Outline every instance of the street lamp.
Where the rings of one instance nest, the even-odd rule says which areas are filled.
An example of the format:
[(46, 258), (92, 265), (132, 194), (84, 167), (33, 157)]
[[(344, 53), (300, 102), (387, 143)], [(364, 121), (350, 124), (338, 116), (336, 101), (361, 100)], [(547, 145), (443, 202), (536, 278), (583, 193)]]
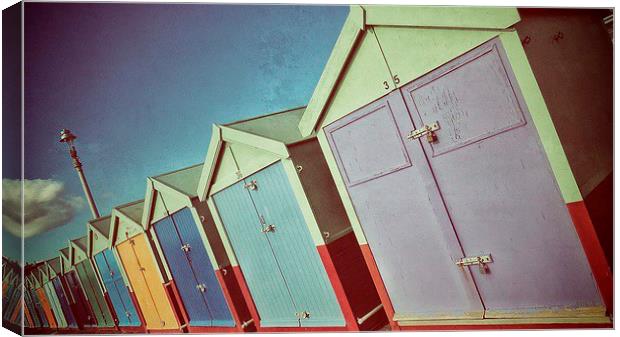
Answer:
[(69, 149), (70, 157), (71, 155), (73, 165), (77, 172), (79, 177), (85, 194), (94, 218), (99, 218), (100, 216), (96, 206), (90, 189), (85, 176), (82, 168), (82, 164), (79, 159), (77, 152), (74, 145), (74, 141), (78, 138), (68, 129), (62, 129), (60, 133), (60, 142), (68, 145)]

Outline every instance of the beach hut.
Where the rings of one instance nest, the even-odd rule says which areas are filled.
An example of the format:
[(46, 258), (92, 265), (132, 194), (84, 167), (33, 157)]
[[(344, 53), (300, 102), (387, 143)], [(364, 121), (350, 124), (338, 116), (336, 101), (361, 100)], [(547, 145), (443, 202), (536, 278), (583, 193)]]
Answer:
[(105, 289), (105, 296), (116, 314), (117, 324), (122, 331), (129, 332), (144, 332), (144, 327), (142, 323), (141, 316), (138, 312), (133, 293), (129, 291), (124, 272), (119, 266), (117, 259), (109, 245), (110, 241), (109, 239), (111, 226), (111, 216), (105, 216), (88, 222), (88, 245), (87, 250), (89, 258), (93, 261)]
[(93, 331), (97, 326), (97, 322), (90, 303), (87, 299), (77, 274), (71, 263), (71, 250), (68, 246), (59, 250), (59, 254), (61, 265), (61, 273), (59, 276), (64, 290), (68, 297), (72, 311), (73, 312), (77, 323), (80, 330)]
[(298, 128), (304, 136), (316, 133), (393, 328), (407, 329), (511, 327), (610, 326), (605, 307), (611, 308), (611, 275), (577, 185), (517, 32), (512, 27), (521, 19), (515, 8), (353, 6)]
[(145, 201), (141, 200), (116, 207), (111, 214), (110, 248), (114, 250), (126, 274), (130, 287), (134, 294), (142, 314), (142, 319), (148, 332), (166, 332), (170, 333), (183, 331), (184, 325), (178, 306), (178, 297), (174, 292), (174, 286), (172, 280), (164, 280), (161, 269), (161, 263), (154, 252), (153, 244), (151, 239), (140, 225)]
[(387, 324), (381, 304), (341, 203), (316, 139), (312, 134), (304, 138), (296, 128), (305, 108), (298, 108), (224, 125), (215, 125), (197, 190), (200, 200), (207, 202), (233, 267), (259, 331), (372, 330)]
[(38, 328), (42, 326), (42, 323), (39, 317), (38, 311), (35, 308), (35, 304), (32, 298), (26, 282), (25, 281), (24, 294), (24, 301), (28, 312), (30, 317), (30, 323), (28, 327), (31, 328)]
[(199, 164), (157, 176), (148, 178), (142, 222), (143, 227), (152, 234), (155, 239), (167, 277), (173, 280), (182, 304), (182, 310), (189, 332), (223, 332), (246, 331), (254, 329), (250, 314), (216, 228), (206, 204), (199, 201), (196, 192), (203, 164)]
[(50, 308), (54, 316), (57, 326), (59, 330), (68, 328), (68, 324), (66, 320), (60, 304), (60, 302), (54, 289), (52, 284), (50, 283), (49, 276), (48, 267), (45, 261), (43, 261), (37, 270), (41, 284), (41, 288), (49, 302)]
[(95, 317), (97, 330), (99, 332), (114, 330), (116, 326), (115, 322), (107, 302), (104, 297), (102, 287), (93, 267), (92, 263), (87, 254), (87, 237), (83, 236), (69, 241), (70, 255), (70, 259), (72, 267), (76, 271), (77, 277), (87, 298)]
[(2, 280), (2, 297), (3, 319), (8, 320), (16, 304), (16, 302), (19, 297), (19, 276), (15, 270), (10, 264), (4, 264), (2, 271), (3, 275)]
[(20, 289), (21, 285), (19, 281), (20, 276), (12, 271), (2, 280), (8, 284), (5, 291), (3, 293), (3, 300), (2, 305), (3, 315), (3, 319), (13, 324), (20, 323), (16, 321), (19, 315), (21, 295), (21, 291)]
[(36, 317), (38, 321), (35, 327), (39, 330), (49, 328), (49, 324), (46, 316), (41, 304), (35, 291), (35, 285), (32, 276), (28, 267), (27, 267), (24, 274), (25, 286), (25, 292), (24, 296), (28, 298), (33, 308), (32, 312)]
[(45, 316), (45, 327), (56, 330), (58, 326), (57, 327), (57, 322), (53, 312), (51, 308), (49, 299), (48, 299), (44, 289), (42, 288), (41, 281), (38, 269), (39, 263), (32, 268), (30, 276), (31, 278), (31, 283), (33, 291), (33, 295), (37, 298), (39, 305), (40, 313)]
[(60, 257), (56, 257), (48, 260), (45, 262), (47, 269), (48, 277), (50, 285), (50, 291), (56, 292), (55, 293), (58, 303), (66, 321), (67, 327), (74, 329), (78, 327), (75, 317), (71, 308), (70, 302), (67, 295), (64, 290), (60, 278), (61, 268), (61, 264)]

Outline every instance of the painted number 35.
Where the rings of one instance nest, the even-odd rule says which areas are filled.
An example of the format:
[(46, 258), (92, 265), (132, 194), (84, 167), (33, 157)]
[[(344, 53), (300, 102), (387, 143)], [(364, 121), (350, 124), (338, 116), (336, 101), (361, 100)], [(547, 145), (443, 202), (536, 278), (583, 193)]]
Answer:
[[(397, 85), (400, 83), (400, 78), (399, 80), (398, 75), (394, 75), (393, 78), (394, 84)], [(390, 89), (390, 85), (389, 85), (388, 81), (383, 81), (384, 89), (388, 90)]]

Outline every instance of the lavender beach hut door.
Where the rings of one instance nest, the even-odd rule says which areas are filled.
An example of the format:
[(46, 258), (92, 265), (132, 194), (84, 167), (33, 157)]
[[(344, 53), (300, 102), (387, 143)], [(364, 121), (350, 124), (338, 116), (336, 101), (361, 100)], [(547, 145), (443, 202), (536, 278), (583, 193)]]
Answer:
[(584, 252), (530, 115), (499, 40), (495, 39), (450, 62), (403, 88), (403, 94), (417, 129), (436, 122), (442, 127), (434, 133), (438, 141), (430, 143), (423, 138), (413, 141), (423, 147), (445, 206), (467, 257), (491, 255), (492, 262), (483, 266), (477, 265), (470, 266), (487, 312), (485, 317), (508, 317), (514, 315), (528, 315), (528, 311), (559, 311), (566, 309), (602, 307), (601, 299)]
[[(550, 316), (554, 310), (601, 306), (601, 301), (584, 253), (529, 114), (507, 62), (499, 41), (493, 40), (456, 59), (381, 99), (339, 120), (324, 129), (366, 237), (395, 310), (394, 320), (512, 317), (527, 316), (536, 311), (547, 311)], [(409, 132), (439, 125), (430, 139), (424, 134), (414, 140), (408, 139)]]
[(426, 160), (419, 145), (406, 141), (407, 134), (413, 127), (400, 93), (396, 92), (344, 118), (326, 128), (328, 138), (366, 237), (395, 310), (395, 315), (411, 319), (464, 318), (483, 318), (484, 311), (470, 272), (455, 267), (453, 260), (462, 256), (462, 251), (454, 232), (450, 227), (447, 217), (437, 217), (433, 209), (441, 204), (439, 197), (435, 190), (426, 188), (433, 182), (427, 165), (419, 165)]

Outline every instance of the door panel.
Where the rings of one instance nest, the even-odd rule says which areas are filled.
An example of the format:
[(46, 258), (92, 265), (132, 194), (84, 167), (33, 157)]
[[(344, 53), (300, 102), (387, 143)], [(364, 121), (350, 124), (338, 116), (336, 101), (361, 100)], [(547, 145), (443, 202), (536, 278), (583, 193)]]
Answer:
[(34, 322), (32, 322), (35, 327), (37, 327), (41, 326), (41, 322), (37, 311), (35, 308), (35, 305), (32, 298), (31, 297), (30, 292), (26, 291), (24, 293), (24, 299), (32, 320)]
[(93, 307), (96, 319), (99, 327), (113, 327), (115, 324), (107, 304), (103, 295), (103, 291), (99, 285), (94, 270), (90, 264), (90, 260), (86, 260), (75, 265), (78, 273), (90, 302)]
[(60, 280), (59, 277), (55, 277), (51, 282), (58, 297), (58, 299), (68, 325), (70, 327), (76, 327), (77, 325), (70, 306), (69, 301), (65, 293)]
[(55, 318), (51, 309), (50, 304), (44, 292), (43, 288), (39, 287), (41, 288), (36, 289), (36, 291), (39, 301), (40, 301), (42, 310), (46, 317), (48, 323), (50, 328), (56, 328), (57, 324)]
[(50, 304), (50, 308), (51, 308), (57, 323), (58, 327), (63, 328), (67, 328), (67, 323), (65, 319), (57, 297), (56, 296), (55, 292), (51, 286), (49, 282), (44, 284), (43, 288), (46, 295), (48, 299)]
[(128, 291), (123, 281), (112, 253), (108, 248), (100, 253), (96, 254), (94, 258), (101, 273), (101, 277), (107, 290), (108, 295), (116, 313), (119, 326), (139, 326), (140, 324), (138, 315), (130, 299)]
[(264, 226), (275, 224), (275, 230), (265, 233), (275, 254), (277, 262), (281, 269), (298, 312), (306, 311), (311, 315), (307, 318), (300, 320), (302, 326), (345, 326), (345, 321), (333, 289), (314, 243), (312, 239), (281, 162), (278, 162), (252, 175), (246, 180), (256, 180), (258, 185), (256, 189), (249, 192), (259, 214), (264, 220)]
[(136, 296), (146, 321), (145, 323), (148, 329), (178, 329), (179, 327), (172, 308), (158, 274), (157, 267), (150, 252), (149, 244), (146, 240), (146, 234), (140, 234), (116, 246), (118, 253)]
[(108, 249), (103, 251), (108, 270), (110, 271), (112, 282), (125, 311), (124, 314), (128, 326), (140, 326), (141, 322), (136, 308), (132, 300), (128, 289), (122, 277), (120, 268), (112, 251)]
[(243, 180), (217, 193), (213, 197), (216, 207), (236, 256), (261, 319), (260, 326), (279, 326), (298, 327), (299, 323), (295, 315), (296, 310), (285, 282), (264, 233), (261, 233), (261, 226), (254, 206), (244, 186), (245, 182)]
[[(425, 159), (421, 149), (405, 141), (412, 124), (399, 92), (395, 92), (341, 119), (325, 128), (327, 139), (336, 159), (341, 175), (346, 176), (346, 167), (357, 167), (362, 170), (368, 162), (380, 163), (383, 174), (362, 182), (345, 181), (349, 194), (395, 311), (395, 320), (406, 319), (482, 318), (483, 308), (470, 272), (455, 268), (454, 261), (462, 256), (462, 250), (448, 218), (434, 211), (442, 206), (438, 194), (425, 188), (427, 184), (432, 184), (432, 172), (423, 163)], [(379, 129), (384, 129), (379, 137), (371, 136)], [(385, 156), (401, 160), (384, 160)], [(359, 135), (353, 139), (347, 135)], [(398, 141), (393, 140), (398, 135)]]
[(94, 314), (91, 307), (86, 298), (82, 287), (78, 279), (76, 271), (73, 270), (65, 274), (65, 279), (69, 288), (71, 292), (72, 298), (74, 299), (77, 309), (75, 313), (78, 318), (85, 326), (90, 327), (95, 326), (97, 322)]
[(37, 312), (41, 321), (41, 326), (44, 327), (49, 327), (50, 325), (40, 300), (35, 290), (31, 290), (30, 293)]
[(213, 326), (227, 326), (231, 327), (235, 325), (234, 321), (220, 285), (201, 237), (191, 212), (187, 207), (172, 215), (182, 242), (189, 244), (191, 248), (187, 253), (187, 257), (190, 265), (199, 284), (206, 284), (206, 291), (202, 293), (205, 299), (211, 314), (213, 322)]
[[(186, 254), (182, 248), (184, 244), (178, 234), (171, 217), (166, 217), (154, 224), (155, 231), (166, 260), (174, 279), (185, 308), (189, 316), (190, 325), (195, 326), (212, 326), (212, 316), (208, 305), (202, 293), (198, 287), (198, 282), (189, 264)], [(192, 250), (201, 248), (192, 246), (188, 249)]]
[(492, 254), (493, 262), (488, 265), (488, 272), (481, 274), (476, 266), (471, 267), (483, 301), (490, 317), (500, 317), (518, 314), (531, 315), (531, 311), (544, 311), (601, 306), (601, 300), (583, 250), (541, 144), (536, 130), (498, 39), (492, 41), (434, 71), (402, 89), (416, 126), (439, 121), (441, 129), (437, 131), (437, 143), (420, 142), (428, 156), (437, 184), (462, 245), (466, 256)]

